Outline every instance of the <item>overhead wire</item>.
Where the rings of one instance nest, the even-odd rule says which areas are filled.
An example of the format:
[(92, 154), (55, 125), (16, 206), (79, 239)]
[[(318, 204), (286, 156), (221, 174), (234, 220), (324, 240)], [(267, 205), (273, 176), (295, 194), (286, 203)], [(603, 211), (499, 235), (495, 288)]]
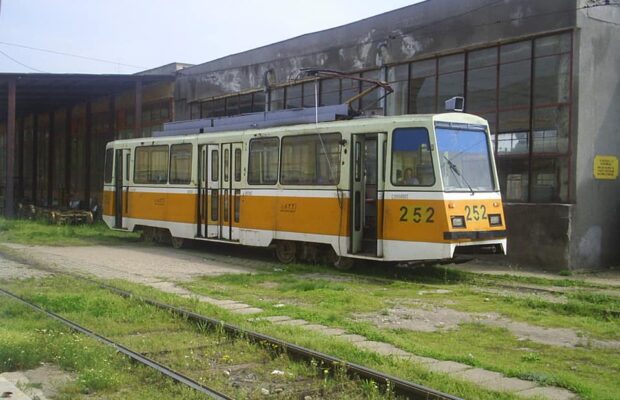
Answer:
[(0, 49), (0, 54), (4, 55), (5, 57), (14, 62), (24, 67), (33, 71), (41, 73), (45, 73), (45, 71), (32, 67), (24, 63), (23, 63), (1, 50)]
[(136, 65), (113, 61), (101, 58), (87, 56), (74, 54), (66, 52), (48, 49), (41, 48), (9, 42), (4, 41), (0, 41), (0, 44), (8, 46), (22, 48), (42, 52), (58, 55), (77, 58), (120, 66), (130, 67), (137, 69), (144, 69), (149, 68), (144, 66)]

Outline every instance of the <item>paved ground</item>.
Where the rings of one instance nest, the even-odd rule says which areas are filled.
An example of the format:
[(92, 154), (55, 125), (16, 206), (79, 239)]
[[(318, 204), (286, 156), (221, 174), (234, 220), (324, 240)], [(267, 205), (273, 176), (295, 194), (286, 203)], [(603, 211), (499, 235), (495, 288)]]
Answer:
[[(249, 320), (268, 322), (275, 324), (294, 326), (349, 342), (361, 349), (422, 364), (432, 372), (449, 374), (456, 378), (471, 382), (488, 389), (512, 392), (523, 398), (546, 398), (552, 400), (567, 400), (577, 398), (573, 392), (557, 387), (539, 386), (536, 382), (507, 377), (502, 374), (451, 361), (444, 361), (415, 355), (387, 343), (373, 341), (363, 336), (348, 333), (344, 329), (317, 324), (287, 316), (260, 317), (261, 309), (232, 299), (222, 300), (194, 294), (183, 288), (176, 286), (175, 282), (187, 281), (202, 275), (215, 275), (227, 273), (248, 273), (267, 268), (278, 268), (272, 260), (252, 258), (239, 258), (217, 253), (186, 250), (174, 250), (164, 247), (142, 245), (113, 247), (109, 246), (69, 247), (30, 246), (11, 244), (1, 244), (0, 253), (3, 247), (21, 258), (40, 265), (94, 275), (103, 278), (119, 278), (151, 286), (166, 292), (189, 297), (227, 309), (233, 313), (255, 315)], [(463, 322), (472, 318), (485, 319), (488, 323), (501, 325), (527, 336), (531, 340), (556, 340), (550, 345), (571, 346), (579, 340), (570, 332), (554, 330), (544, 330), (503, 319), (496, 315), (474, 316), (445, 308), (426, 310), (422, 307), (413, 311), (420, 314), (426, 330), (438, 329), (438, 325), (425, 321), (437, 317)], [(39, 272), (34, 272), (27, 266), (0, 257), (0, 277), (9, 278), (36, 276)], [(483, 263), (458, 268), (488, 273), (511, 273), (510, 269), (488, 266)], [(411, 319), (411, 309), (394, 309), (392, 314), (409, 313), (407, 319)], [(523, 271), (512, 271), (519, 274), (534, 274), (547, 277), (552, 275)], [(600, 277), (587, 277), (583, 279), (600, 279)]]
[(188, 281), (200, 276), (209, 276), (234, 273), (248, 273), (254, 271), (253, 267), (269, 267), (271, 263), (258, 260), (246, 259), (213, 253), (206, 253), (193, 250), (175, 250), (165, 247), (150, 245), (112, 246), (71, 246), (65, 247), (43, 246), (30, 246), (15, 244), (3, 243), (2, 246), (9, 249), (19, 255), (39, 264), (52, 267), (59, 266), (66, 270), (90, 274), (101, 278), (110, 279), (116, 278), (125, 279), (133, 282), (146, 284), (159, 281)]
[(563, 276), (556, 273), (545, 271), (543, 266), (538, 267), (534, 266), (526, 267), (509, 264), (500, 258), (493, 261), (489, 259), (475, 260), (461, 264), (450, 265), (449, 268), (465, 271), (481, 273), (493, 275), (502, 275), (506, 274), (510, 275), (535, 277), (559, 280), (565, 279), (585, 281), (589, 283), (620, 287), (620, 266), (592, 272), (578, 272), (572, 273), (568, 276)]
[(58, 393), (58, 389), (64, 385), (75, 380), (75, 376), (52, 365), (44, 364), (35, 369), (19, 372), (8, 372), (0, 374), (0, 398), (5, 398), (15, 400), (46, 400), (49, 398), (54, 398)]

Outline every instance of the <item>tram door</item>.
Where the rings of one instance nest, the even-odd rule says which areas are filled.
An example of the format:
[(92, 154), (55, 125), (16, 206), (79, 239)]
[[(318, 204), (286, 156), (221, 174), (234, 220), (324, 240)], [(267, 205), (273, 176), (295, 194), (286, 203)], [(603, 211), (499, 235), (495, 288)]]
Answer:
[(120, 229), (126, 229), (127, 227), (123, 217), (127, 215), (128, 211), (128, 196), (130, 151), (129, 149), (117, 149), (115, 152), (115, 192), (114, 199), (115, 221), (115, 228)]
[(220, 191), (220, 206), (221, 210), (219, 222), (220, 222), (219, 238), (227, 240), (238, 240), (238, 229), (234, 229), (239, 225), (240, 215), (241, 185), (241, 169), (242, 143), (223, 143), (220, 150), (221, 156)]
[(374, 133), (372, 134), (361, 134), (353, 135), (351, 157), (351, 202), (350, 253), (371, 256), (383, 256), (381, 236), (383, 225), (383, 202), (385, 153), (386, 133)]
[(219, 210), (220, 206), (220, 190), (219, 186), (220, 176), (220, 168), (219, 145), (215, 144), (211, 144), (201, 146), (201, 176), (200, 185), (202, 189), (202, 193), (199, 197), (200, 217), (202, 223), (199, 225), (201, 237), (209, 238), (219, 238), (220, 222), (220, 214)]

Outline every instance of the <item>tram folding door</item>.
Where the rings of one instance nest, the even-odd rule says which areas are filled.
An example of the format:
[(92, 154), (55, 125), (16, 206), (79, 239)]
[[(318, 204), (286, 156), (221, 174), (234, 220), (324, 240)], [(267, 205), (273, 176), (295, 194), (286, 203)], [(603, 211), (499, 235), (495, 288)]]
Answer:
[(219, 145), (215, 144), (206, 144), (200, 146), (200, 154), (198, 166), (199, 170), (198, 205), (198, 236), (206, 238), (219, 238), (220, 225), (219, 198), (220, 164), (219, 149)]
[(364, 134), (356, 134), (352, 136), (351, 169), (351, 213), (350, 240), (349, 253), (381, 257), (383, 253), (382, 244), (383, 216), (383, 195), (385, 175), (385, 153), (386, 133), (368, 133)]
[(118, 229), (126, 229), (127, 227), (124, 218), (128, 212), (128, 204), (129, 196), (128, 191), (129, 183), (130, 149), (117, 149), (115, 152), (115, 170), (114, 174), (115, 178), (114, 212), (115, 214), (115, 223), (114, 227)]
[(241, 179), (241, 171), (242, 143), (223, 143), (220, 149), (221, 158), (220, 183), (219, 187), (220, 195), (220, 216), (219, 221), (220, 225), (219, 234), (219, 238), (226, 240), (238, 240), (239, 236), (237, 227), (240, 221)]

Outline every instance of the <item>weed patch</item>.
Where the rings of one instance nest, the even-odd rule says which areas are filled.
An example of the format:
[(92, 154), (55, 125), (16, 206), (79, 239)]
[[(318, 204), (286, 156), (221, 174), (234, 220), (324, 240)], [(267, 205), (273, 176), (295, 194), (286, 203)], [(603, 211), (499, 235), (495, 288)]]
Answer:
[(104, 244), (120, 244), (130, 242), (135, 242), (139, 240), (139, 234), (111, 230), (102, 222), (89, 225), (51, 225), (41, 221), (21, 220), (11, 220), (0, 217), (0, 241), (26, 244), (41, 245), (81, 245)]

